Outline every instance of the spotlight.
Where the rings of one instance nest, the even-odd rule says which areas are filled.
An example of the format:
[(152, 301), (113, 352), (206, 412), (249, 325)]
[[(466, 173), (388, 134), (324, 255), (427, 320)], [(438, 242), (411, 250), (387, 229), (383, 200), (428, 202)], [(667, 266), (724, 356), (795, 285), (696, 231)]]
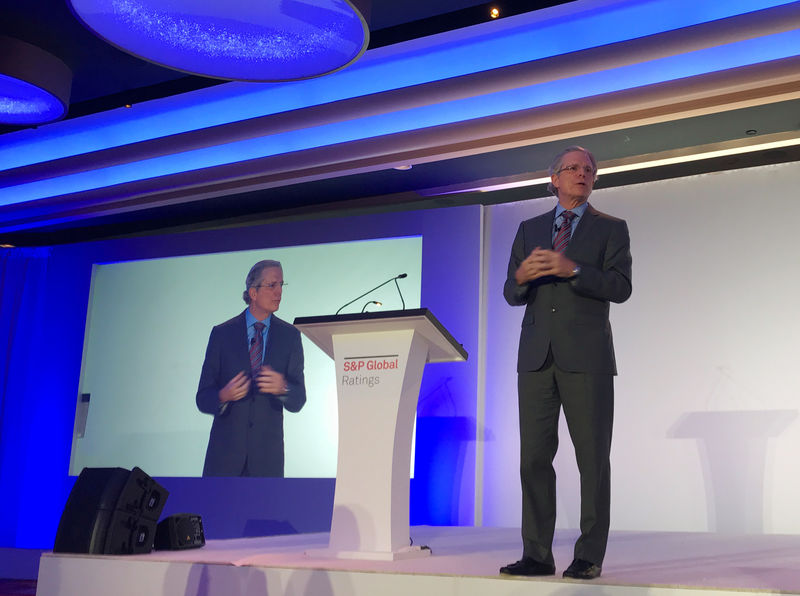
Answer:
[(500, 12), (499, 8), (493, 6), (490, 10), (489, 14), (490, 18), (495, 19), (496, 19), (500, 16)]

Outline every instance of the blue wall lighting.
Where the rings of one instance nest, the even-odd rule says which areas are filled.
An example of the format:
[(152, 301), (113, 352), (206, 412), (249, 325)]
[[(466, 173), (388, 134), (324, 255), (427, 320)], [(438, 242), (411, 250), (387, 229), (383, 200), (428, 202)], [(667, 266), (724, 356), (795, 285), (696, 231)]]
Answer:
[(304, 79), (324, 75), (344, 67), (361, 57), (368, 44), (369, 32), (363, 14), (348, 0), (283, 0), (279, 1), (224, 0), (69, 0), (72, 9), (88, 28), (105, 41), (135, 56), (166, 67), (193, 74), (229, 80), (272, 82)]
[(66, 114), (70, 96), (72, 74), (68, 67), (57, 58), (35, 46), (7, 36), (0, 36), (0, 124), (6, 124), (23, 126), (40, 124), (60, 119)]

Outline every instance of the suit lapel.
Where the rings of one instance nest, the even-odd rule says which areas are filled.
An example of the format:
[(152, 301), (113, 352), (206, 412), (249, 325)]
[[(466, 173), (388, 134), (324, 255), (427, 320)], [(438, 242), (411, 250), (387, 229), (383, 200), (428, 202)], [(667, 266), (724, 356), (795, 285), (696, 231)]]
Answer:
[(285, 344), (281, 340), (281, 326), (277, 317), (273, 314), (271, 317), (270, 327), (267, 336), (267, 341), (264, 359), (264, 364), (271, 364), (273, 361), (274, 350)]
[(555, 207), (552, 210), (541, 217), (532, 220), (535, 226), (532, 232), (532, 241), (529, 247), (531, 251), (537, 246), (552, 250), (553, 246), (553, 228), (555, 216)]
[(250, 363), (249, 348), (247, 332), (247, 324), (244, 310), (237, 318), (236, 325), (235, 340), (237, 359), (241, 368), (246, 374), (250, 375)]
[(565, 255), (570, 256), (575, 249), (579, 249), (581, 245), (591, 234), (591, 228), (593, 227), (597, 211), (591, 205), (587, 205), (584, 215), (578, 220), (577, 226), (564, 253)]

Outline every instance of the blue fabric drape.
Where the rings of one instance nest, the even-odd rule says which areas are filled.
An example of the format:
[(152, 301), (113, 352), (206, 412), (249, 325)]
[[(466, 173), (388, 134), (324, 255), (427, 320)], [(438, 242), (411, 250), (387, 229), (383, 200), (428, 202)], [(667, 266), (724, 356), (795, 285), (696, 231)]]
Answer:
[[(32, 439), (34, 420), (29, 415), (34, 398), (46, 372), (41, 366), (40, 343), (46, 335), (44, 328), (46, 321), (45, 303), (48, 292), (48, 265), (51, 253), (49, 248), (0, 249), (0, 487), (0, 510), (7, 513), (18, 512), (24, 491), (17, 490), (21, 481), (30, 474), (25, 445)], [(0, 544), (8, 545), (16, 543), (19, 519), (9, 519), (0, 524)]]

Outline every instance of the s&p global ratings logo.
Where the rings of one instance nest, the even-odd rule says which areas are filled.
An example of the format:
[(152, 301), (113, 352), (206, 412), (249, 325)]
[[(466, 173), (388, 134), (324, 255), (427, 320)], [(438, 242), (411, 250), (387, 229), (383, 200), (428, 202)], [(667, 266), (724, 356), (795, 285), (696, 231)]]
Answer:
[(388, 355), (360, 356), (345, 357), (343, 365), (342, 386), (364, 386), (369, 388), (373, 388), (379, 385), (386, 374), (399, 369), (399, 354), (392, 354)]

